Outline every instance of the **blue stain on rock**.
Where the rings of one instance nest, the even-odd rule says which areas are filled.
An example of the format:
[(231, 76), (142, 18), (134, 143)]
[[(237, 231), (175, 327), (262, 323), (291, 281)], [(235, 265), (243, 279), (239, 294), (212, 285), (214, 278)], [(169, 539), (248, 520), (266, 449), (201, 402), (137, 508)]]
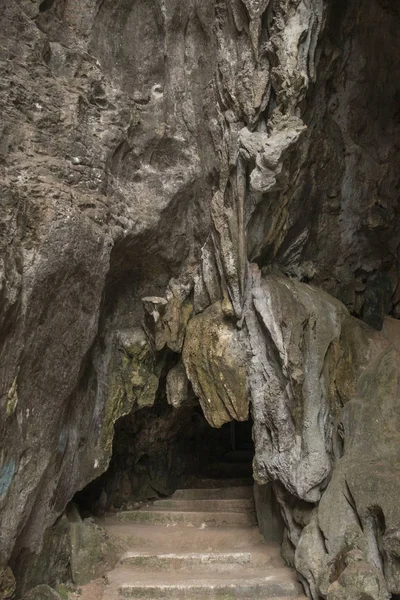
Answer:
[(65, 451), (67, 447), (68, 439), (68, 433), (66, 429), (63, 429), (60, 434), (58, 444), (58, 452), (63, 454)]
[(6, 464), (0, 469), (0, 497), (4, 496), (7, 492), (12, 482), (15, 473), (16, 467), (14, 461), (11, 461)]

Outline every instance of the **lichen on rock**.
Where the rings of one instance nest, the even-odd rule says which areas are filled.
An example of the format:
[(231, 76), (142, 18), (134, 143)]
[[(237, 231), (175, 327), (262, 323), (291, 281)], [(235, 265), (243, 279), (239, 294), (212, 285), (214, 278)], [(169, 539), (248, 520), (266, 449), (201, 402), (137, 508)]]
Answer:
[(117, 562), (120, 549), (115, 541), (111, 539), (104, 529), (99, 526), (91, 519), (86, 519), (82, 520), (76, 508), (73, 505), (68, 508), (69, 530), (70, 554), (70, 563), (72, 582), (76, 585), (82, 585), (100, 577), (113, 568)]
[(14, 595), (16, 587), (15, 579), (12, 571), (10, 567), (0, 568), (0, 596), (1, 600), (7, 600), (11, 599)]
[(236, 329), (233, 323), (225, 317), (222, 310), (221, 303), (217, 303), (191, 319), (188, 325), (183, 352), (183, 359), (187, 374), (195, 392), (199, 399), (205, 415), (209, 423), (214, 427), (220, 427), (225, 423), (233, 420), (242, 421), (248, 419), (249, 405), (249, 399), (247, 385), (247, 370), (246, 366), (247, 358), (246, 342), (243, 333)]
[(110, 370), (108, 392), (105, 404), (102, 428), (102, 446), (107, 456), (110, 456), (114, 430), (114, 423), (121, 417), (134, 409), (150, 406), (154, 403), (159, 382), (160, 364), (157, 364), (154, 353), (143, 331), (139, 330), (125, 330), (118, 333)]
[(30, 590), (24, 595), (23, 600), (61, 600), (60, 594), (55, 590), (44, 584), (42, 584)]

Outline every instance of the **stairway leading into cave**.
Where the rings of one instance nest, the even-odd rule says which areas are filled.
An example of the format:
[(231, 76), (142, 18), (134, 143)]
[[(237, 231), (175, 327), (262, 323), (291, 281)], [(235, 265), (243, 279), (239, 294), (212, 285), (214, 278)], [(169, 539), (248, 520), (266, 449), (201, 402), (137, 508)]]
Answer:
[(101, 524), (114, 536), (119, 539), (125, 550), (117, 567), (106, 575), (101, 589), (86, 596), (83, 588), (82, 600), (90, 600), (94, 597), (104, 600), (117, 600), (125, 598), (156, 600), (166, 599), (177, 600), (215, 599), (222, 600), (249, 600), (273, 598), (283, 600), (305, 600), (294, 572), (286, 566), (281, 557), (278, 544), (264, 542), (257, 528), (252, 486), (252, 481), (249, 477), (247, 455), (229, 452), (222, 462), (209, 466), (204, 477), (189, 480), (169, 498), (155, 501), (136, 510), (126, 510), (104, 518)]

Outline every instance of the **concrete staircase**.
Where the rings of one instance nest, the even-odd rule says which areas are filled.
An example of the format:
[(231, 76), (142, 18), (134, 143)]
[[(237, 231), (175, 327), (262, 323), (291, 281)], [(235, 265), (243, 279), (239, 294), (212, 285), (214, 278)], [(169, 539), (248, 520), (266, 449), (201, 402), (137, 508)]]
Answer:
[(177, 490), (171, 498), (160, 500), (134, 511), (124, 511), (103, 519), (101, 524), (113, 535), (120, 539), (126, 549), (116, 569), (110, 572), (97, 591), (82, 590), (81, 600), (121, 600), (125, 598), (155, 600), (167, 599), (174, 600), (250, 600), (273, 598), (277, 600), (305, 600), (294, 572), (286, 566), (281, 558), (278, 544), (263, 542), (256, 526), (252, 487), (236, 478), (233, 485), (226, 485), (229, 480), (197, 480), (197, 487)]

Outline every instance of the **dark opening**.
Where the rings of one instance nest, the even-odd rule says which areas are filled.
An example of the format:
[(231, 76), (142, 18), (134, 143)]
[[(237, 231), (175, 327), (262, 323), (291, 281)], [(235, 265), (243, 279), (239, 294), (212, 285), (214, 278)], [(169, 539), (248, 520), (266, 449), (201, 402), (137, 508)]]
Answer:
[(41, 12), (44, 12), (50, 9), (51, 9), (55, 2), (55, 0), (44, 0), (40, 3), (39, 7), (39, 11)]
[(212, 486), (227, 486), (245, 483), (252, 484), (252, 462), (254, 451), (251, 420), (241, 423), (231, 422), (218, 429), (212, 428), (206, 420), (196, 398), (177, 408), (170, 407), (162, 397), (154, 406), (135, 411), (116, 421), (112, 457), (107, 471), (75, 495), (74, 502), (78, 505), (82, 516), (99, 515), (109, 511), (135, 507), (146, 501), (171, 496), (177, 488), (196, 487), (206, 484)]

